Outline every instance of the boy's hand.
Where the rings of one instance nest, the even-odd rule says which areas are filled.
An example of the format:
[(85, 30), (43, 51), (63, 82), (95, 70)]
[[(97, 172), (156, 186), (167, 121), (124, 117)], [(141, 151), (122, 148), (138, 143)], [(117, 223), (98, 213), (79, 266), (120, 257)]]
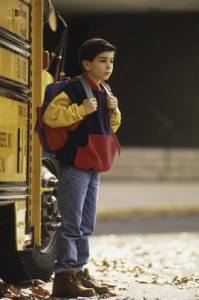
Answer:
[(82, 104), (86, 113), (86, 115), (88, 115), (92, 113), (97, 110), (97, 102), (95, 98), (91, 98), (87, 99), (84, 99)]
[(110, 109), (112, 113), (116, 113), (118, 108), (118, 101), (116, 97), (112, 96), (108, 96), (107, 99), (107, 103), (108, 109)]

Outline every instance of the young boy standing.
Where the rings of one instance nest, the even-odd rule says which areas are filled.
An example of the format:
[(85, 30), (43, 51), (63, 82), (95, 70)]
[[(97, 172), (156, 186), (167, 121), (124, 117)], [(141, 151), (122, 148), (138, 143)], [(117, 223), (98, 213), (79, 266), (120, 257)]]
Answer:
[(99, 181), (99, 173), (107, 170), (111, 168), (117, 148), (113, 132), (117, 130), (121, 122), (121, 115), (118, 106), (118, 102), (117, 98), (111, 95), (107, 96), (106, 89), (110, 88), (103, 82), (109, 79), (112, 73), (115, 54), (116, 50), (115, 46), (104, 40), (99, 38), (95, 38), (85, 41), (80, 48), (78, 56), (79, 62), (84, 71), (83, 75), (92, 89), (93, 94), (92, 98), (86, 99), (86, 95), (82, 85), (78, 78), (71, 79), (62, 93), (55, 97), (46, 110), (43, 118), (45, 123), (52, 127), (68, 126), (75, 125), (75, 129), (70, 131), (66, 145), (57, 152), (56, 157), (59, 163), (58, 203), (59, 209), (62, 219), (61, 225), (57, 231), (57, 260), (55, 264), (55, 276), (53, 284), (53, 296), (58, 297), (91, 297), (96, 294), (104, 294), (109, 292), (108, 287), (99, 285), (95, 282), (94, 278), (90, 276), (88, 269), (83, 269), (89, 259), (89, 238), (92, 234), (95, 226)]

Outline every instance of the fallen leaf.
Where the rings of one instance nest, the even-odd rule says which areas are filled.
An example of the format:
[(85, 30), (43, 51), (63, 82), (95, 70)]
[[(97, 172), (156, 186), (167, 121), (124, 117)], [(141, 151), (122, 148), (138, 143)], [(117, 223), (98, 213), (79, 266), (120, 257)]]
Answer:
[(50, 294), (48, 291), (40, 287), (33, 287), (29, 289), (31, 290), (33, 294), (41, 296), (49, 296)]

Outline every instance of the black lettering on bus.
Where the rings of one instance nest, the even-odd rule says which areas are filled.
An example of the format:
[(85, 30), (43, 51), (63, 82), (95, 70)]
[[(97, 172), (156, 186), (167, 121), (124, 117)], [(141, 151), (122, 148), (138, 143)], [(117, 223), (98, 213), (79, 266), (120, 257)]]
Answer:
[(0, 173), (5, 173), (5, 168), (6, 170), (5, 163), (5, 158), (1, 157), (0, 158)]
[(26, 82), (26, 61), (22, 59), (19, 57), (18, 56), (17, 63), (17, 77), (18, 79), (23, 81)]
[(0, 132), (0, 147), (2, 148), (6, 148), (6, 143), (7, 145), (6, 140), (6, 132)]
[(18, 108), (18, 115), (22, 117), (26, 117), (26, 108), (19, 105)]
[(18, 106), (18, 115), (23, 117), (23, 107), (22, 106)]
[(0, 132), (0, 148), (11, 148), (12, 146), (12, 133), (2, 132)]

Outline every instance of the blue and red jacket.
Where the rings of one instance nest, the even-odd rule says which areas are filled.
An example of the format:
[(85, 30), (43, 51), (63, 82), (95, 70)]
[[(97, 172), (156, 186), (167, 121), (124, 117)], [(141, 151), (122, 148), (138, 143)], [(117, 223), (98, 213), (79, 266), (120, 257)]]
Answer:
[(96, 111), (86, 116), (82, 103), (85, 98), (87, 98), (83, 87), (80, 81), (76, 78), (72, 79), (66, 86), (63, 92), (59, 95), (55, 97), (47, 108), (44, 114), (43, 119), (46, 124), (52, 127), (67, 126), (78, 124), (75, 129), (68, 131), (68, 138), (65, 146), (57, 151), (56, 159), (64, 164), (76, 166), (76, 167), (86, 169), (92, 169), (98, 172), (106, 171), (111, 168), (116, 152), (120, 152), (120, 147), (114, 132), (117, 130), (121, 123), (121, 114), (119, 109), (116, 114), (111, 114), (107, 106), (107, 95), (102, 86), (101, 89), (93, 82), (86, 77), (92, 89), (93, 95), (97, 100), (98, 108)]

